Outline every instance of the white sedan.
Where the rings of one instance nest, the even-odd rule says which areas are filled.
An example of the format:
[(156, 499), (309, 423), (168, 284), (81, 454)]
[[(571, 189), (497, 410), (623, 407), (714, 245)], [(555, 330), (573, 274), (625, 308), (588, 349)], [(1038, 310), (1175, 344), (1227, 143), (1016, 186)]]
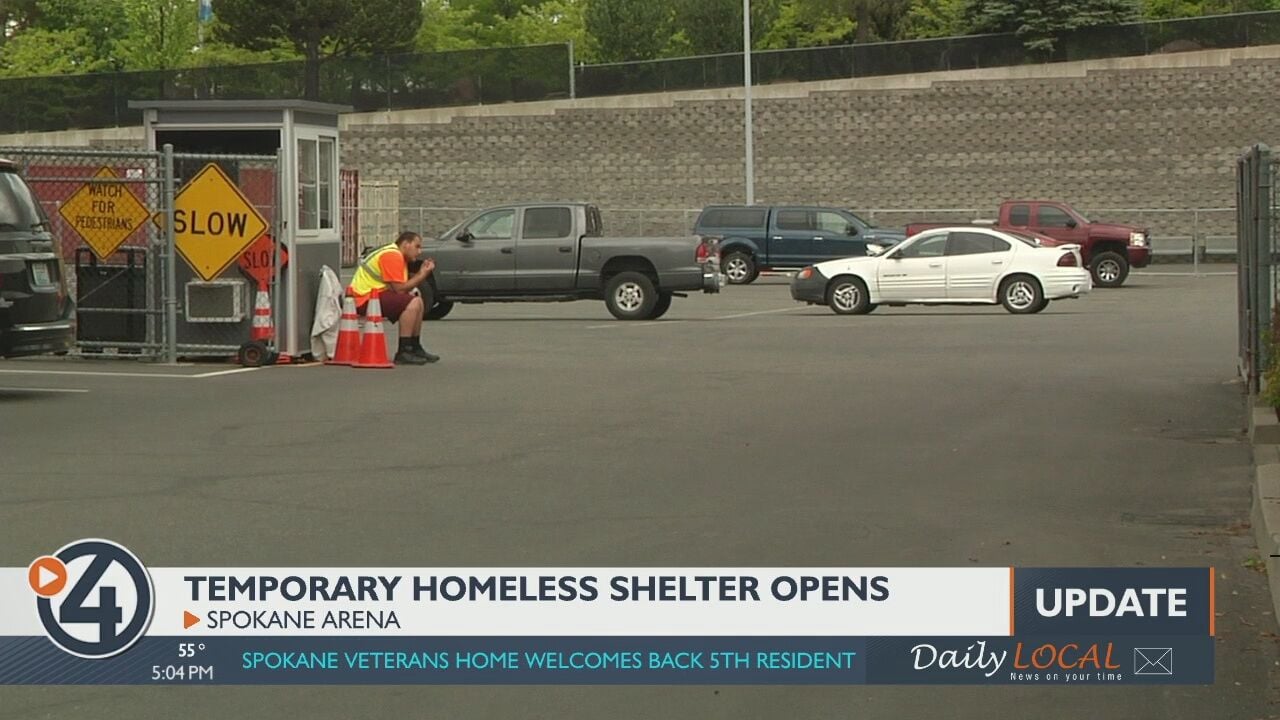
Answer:
[(866, 314), (880, 305), (935, 304), (1001, 304), (1012, 314), (1040, 313), (1051, 300), (1079, 297), (1092, 289), (1091, 277), (1081, 260), (1079, 244), (1042, 245), (1037, 235), (981, 227), (932, 228), (907, 239), (880, 255), (832, 260), (804, 268), (792, 278), (791, 293), (794, 300), (831, 307), (836, 314)]

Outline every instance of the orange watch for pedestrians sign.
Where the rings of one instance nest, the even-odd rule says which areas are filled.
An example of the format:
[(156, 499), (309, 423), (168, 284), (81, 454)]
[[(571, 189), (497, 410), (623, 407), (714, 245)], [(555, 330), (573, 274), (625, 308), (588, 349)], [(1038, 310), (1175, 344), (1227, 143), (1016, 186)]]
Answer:
[[(210, 281), (222, 274), (261, 235), (268, 230), (269, 223), (216, 163), (209, 163), (178, 192), (174, 206), (174, 231), (177, 251), (203, 280)], [(157, 225), (163, 227), (163, 215), (157, 214), (154, 218)]]

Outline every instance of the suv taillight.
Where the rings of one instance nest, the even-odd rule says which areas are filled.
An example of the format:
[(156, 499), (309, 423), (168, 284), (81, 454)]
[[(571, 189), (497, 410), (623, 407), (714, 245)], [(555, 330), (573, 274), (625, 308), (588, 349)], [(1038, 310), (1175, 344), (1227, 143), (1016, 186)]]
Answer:
[(1057, 263), (1057, 266), (1062, 267), (1079, 267), (1074, 253), (1068, 252), (1061, 257)]

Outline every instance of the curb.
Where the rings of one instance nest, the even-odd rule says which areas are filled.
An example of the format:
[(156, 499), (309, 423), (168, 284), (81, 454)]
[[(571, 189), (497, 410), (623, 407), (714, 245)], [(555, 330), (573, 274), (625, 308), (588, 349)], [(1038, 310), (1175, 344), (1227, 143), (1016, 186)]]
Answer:
[(1250, 519), (1256, 542), (1263, 560), (1266, 564), (1267, 576), (1273, 607), (1274, 617), (1280, 620), (1280, 557), (1272, 557), (1280, 554), (1280, 422), (1273, 407), (1258, 404), (1257, 399), (1250, 397), (1249, 436), (1253, 454), (1254, 478)]

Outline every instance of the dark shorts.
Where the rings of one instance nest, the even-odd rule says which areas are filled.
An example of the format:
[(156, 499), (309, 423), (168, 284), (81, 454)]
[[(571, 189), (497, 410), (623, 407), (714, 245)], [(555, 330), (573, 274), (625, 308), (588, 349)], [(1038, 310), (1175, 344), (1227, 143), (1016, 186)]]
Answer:
[[(379, 295), (382, 317), (392, 323), (396, 322), (413, 299), (413, 295), (409, 293), (386, 290)], [(367, 302), (357, 310), (359, 316), (365, 317), (370, 303)]]

